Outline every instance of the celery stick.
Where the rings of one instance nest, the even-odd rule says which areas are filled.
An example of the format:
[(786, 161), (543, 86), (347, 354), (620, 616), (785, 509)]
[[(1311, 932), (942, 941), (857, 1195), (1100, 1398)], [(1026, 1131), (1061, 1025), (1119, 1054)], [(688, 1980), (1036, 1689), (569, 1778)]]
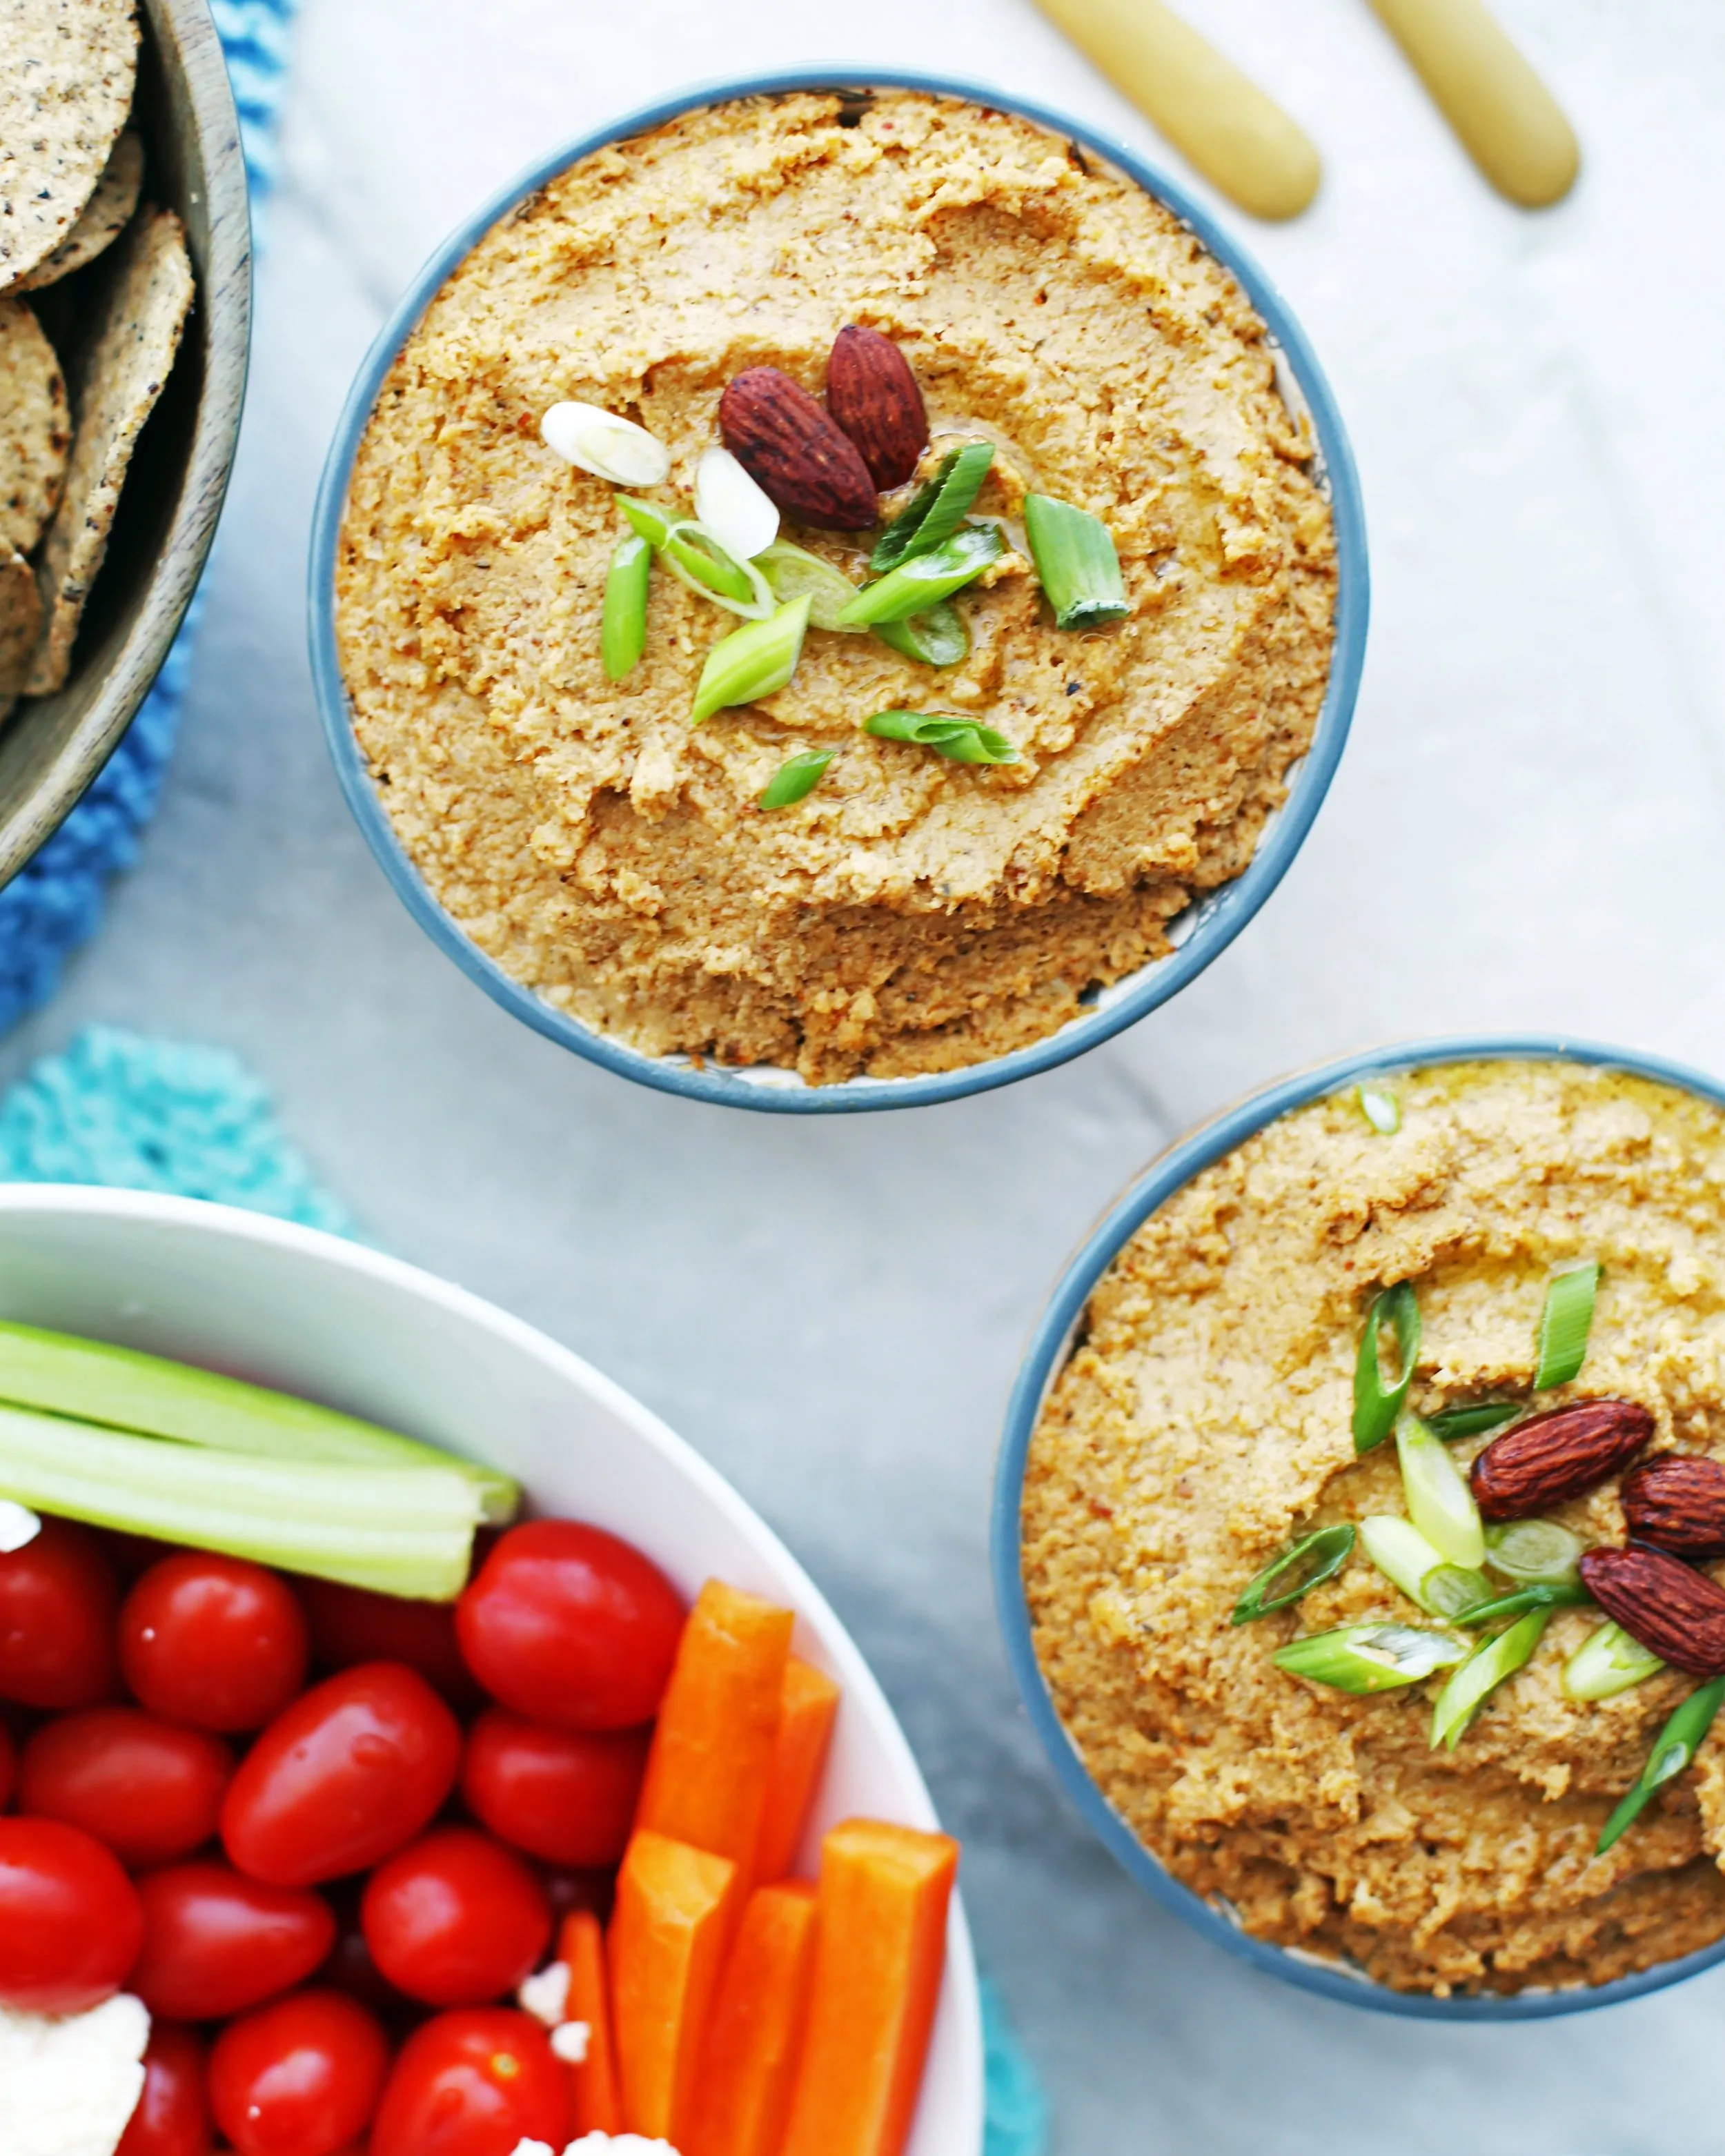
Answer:
[(230, 1452), (296, 1460), (366, 1466), (429, 1466), (454, 1471), (479, 1487), (486, 1523), (503, 1523), (512, 1518), (519, 1503), (518, 1486), (501, 1473), (334, 1409), (244, 1381), (135, 1350), (0, 1320), (0, 1402), (73, 1416), (89, 1422)]

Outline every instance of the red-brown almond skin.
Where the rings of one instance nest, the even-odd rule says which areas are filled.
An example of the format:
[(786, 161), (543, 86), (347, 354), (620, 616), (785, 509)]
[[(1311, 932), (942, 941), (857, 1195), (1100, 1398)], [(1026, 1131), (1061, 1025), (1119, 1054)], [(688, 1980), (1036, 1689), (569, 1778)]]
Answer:
[(1690, 1558), (1725, 1557), (1725, 1462), (1700, 1455), (1665, 1455), (1636, 1466), (1623, 1480), (1620, 1491), (1626, 1522), (1633, 1538)]
[(899, 347), (880, 332), (856, 324), (840, 330), (829, 359), (826, 393), (829, 413), (858, 448), (876, 488), (883, 492), (901, 486), (912, 476), (929, 438), (924, 399), (911, 368)]
[(1596, 1485), (1621, 1467), (1654, 1435), (1654, 1418), (1645, 1408), (1622, 1399), (1594, 1399), (1571, 1403), (1520, 1421), (1485, 1448), (1473, 1461), (1470, 1480), (1482, 1518), (1490, 1522), (1536, 1516)]
[(878, 507), (875, 486), (860, 450), (828, 412), (806, 391), (778, 368), (762, 367), (747, 369), (733, 379), (721, 398), (718, 418), (724, 444), (783, 512), (808, 525), (841, 531), (865, 531), (876, 521)]
[(1625, 1549), (1598, 1548), (1584, 1553), (1579, 1563), (1582, 1581), (1603, 1609), (1645, 1647), (1673, 1666), (1700, 1678), (1725, 1673), (1725, 1590), (1707, 1576), (1657, 1549), (1633, 1548)]

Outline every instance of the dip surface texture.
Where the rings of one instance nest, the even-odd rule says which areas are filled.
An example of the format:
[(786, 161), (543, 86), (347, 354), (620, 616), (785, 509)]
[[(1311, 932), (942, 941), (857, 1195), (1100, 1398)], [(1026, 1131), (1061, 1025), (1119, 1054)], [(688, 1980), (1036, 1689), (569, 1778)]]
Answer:
[[(1635, 1079), (1554, 1064), (1491, 1062), (1394, 1080), (1404, 1111), (1399, 1134), (1377, 1136), (1349, 1096), (1320, 1101), (1269, 1127), (1180, 1191), (1137, 1231), (1095, 1293), (1086, 1335), (1052, 1391), (1032, 1444), (1024, 1497), (1024, 1567), (1038, 1656), (1060, 1716), (1106, 1798), (1178, 1880), (1230, 1902), (1256, 1937), (1353, 1961), (1389, 1986), (1440, 1992), (1602, 1982), (1704, 1947), (1725, 1933), (1725, 1748), (1718, 1733), (1603, 1859), (1591, 1854), (1609, 1813), (1640, 1774), (1656, 1734), (1696, 1681), (1669, 1671), (1603, 1703), (1574, 1704), (1560, 1688), (1562, 1667), (1602, 1613), (1558, 1609), (1532, 1661), (1492, 1695), (1453, 1753), (1429, 1748), (1432, 1702), (1444, 1679), (1360, 1698), (1280, 1671), (1271, 1656), (1291, 1638), (1360, 1620), (1433, 1625), (1356, 1550), (1343, 1572), (1286, 1611), (1234, 1629), (1228, 1620), (1240, 1590), (1290, 1538), (1330, 1522), (1404, 1510), (1394, 1443), (1354, 1460), (1351, 1380), (1365, 1305), (1380, 1286), (1414, 1280), (1425, 1329), (1410, 1404), (1422, 1414), (1470, 1397), (1527, 1395), (1548, 1269), (1591, 1256), (1604, 1267), (1588, 1355), (1578, 1378), (1538, 1404), (1601, 1395), (1643, 1403), (1657, 1420), (1653, 1449), (1725, 1455), (1725, 1117), (1686, 1095)], [(1625, 1539), (1615, 1480), (1548, 1514), (1591, 1543)], [(1464, 1463), (1491, 1440), (1481, 1436), (1452, 1448)]]
[[(579, 162), (487, 234), (441, 289), (385, 381), (352, 474), (337, 571), (337, 635), (358, 737), (398, 836), (438, 899), (482, 950), (555, 1006), (643, 1050), (792, 1066), (810, 1082), (940, 1070), (983, 1060), (1045, 1034), (1079, 1013), (1081, 995), (1166, 952), (1170, 916), (1245, 867), (1314, 728), (1330, 663), (1335, 578), (1331, 516), (1311, 474), (1312, 438), (1277, 395), (1264, 327), (1230, 275), (1145, 192), (1022, 120), (908, 92), (847, 109), (831, 94), (750, 100), (701, 110)], [(1027, 485), (1100, 515), (1115, 536), (1133, 614), (1110, 632), (1059, 633), (1018, 553), (961, 598), (973, 649), (955, 670), (925, 668), (868, 636), (812, 630), (789, 689), (691, 730), (689, 712), (706, 652), (738, 623), (655, 568), (646, 658), (620, 685), (602, 673), (598, 628), (607, 559), (625, 529), (608, 485), (564, 465), (537, 437), (540, 415), (560, 399), (595, 403), (639, 420), (672, 450), (671, 482), (645, 496), (682, 515), (726, 383), (747, 366), (777, 366), (819, 396), (833, 336), (855, 321), (893, 338), (917, 375), (937, 450), (985, 434), (1000, 450), (975, 512), (1015, 520)], [(989, 769), (860, 732), (865, 719), (892, 708), (972, 716), (1008, 735), (1022, 761)], [(788, 756), (819, 747), (839, 751), (818, 790), (793, 808), (762, 814), (757, 797)], [(867, 547), (788, 523), (784, 533), (861, 580)]]

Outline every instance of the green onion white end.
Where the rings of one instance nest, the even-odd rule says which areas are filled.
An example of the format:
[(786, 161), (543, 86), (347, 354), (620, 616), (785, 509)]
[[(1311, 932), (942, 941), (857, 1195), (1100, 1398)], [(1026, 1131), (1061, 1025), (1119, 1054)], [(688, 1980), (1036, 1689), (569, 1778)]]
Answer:
[(1666, 1665), (1611, 1620), (1590, 1633), (1566, 1663), (1561, 1681), (1565, 1695), (1578, 1703), (1594, 1703), (1613, 1697), (1644, 1682), (1663, 1670)]

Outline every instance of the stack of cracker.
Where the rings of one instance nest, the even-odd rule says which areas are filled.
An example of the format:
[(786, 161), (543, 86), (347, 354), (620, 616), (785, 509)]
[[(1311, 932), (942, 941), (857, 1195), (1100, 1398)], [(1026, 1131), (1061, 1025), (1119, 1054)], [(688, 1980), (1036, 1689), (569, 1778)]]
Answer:
[[(142, 136), (130, 126), (140, 38), (134, 0), (0, 0), (0, 721), (18, 696), (50, 694), (65, 685), (84, 605), (102, 562), (126, 471), (142, 429), (169, 376), (193, 298), (193, 277), (179, 218), (143, 200), (146, 160)], [(52, 341), (28, 295), (51, 287)]]

